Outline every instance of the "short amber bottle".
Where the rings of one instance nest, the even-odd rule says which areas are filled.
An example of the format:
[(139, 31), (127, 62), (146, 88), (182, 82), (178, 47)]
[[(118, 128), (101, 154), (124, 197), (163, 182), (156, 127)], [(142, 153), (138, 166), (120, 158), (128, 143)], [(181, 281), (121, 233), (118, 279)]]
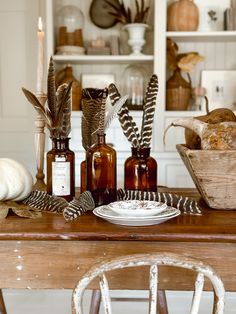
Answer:
[(107, 204), (116, 200), (116, 162), (116, 152), (113, 148), (106, 144), (105, 139), (105, 135), (104, 133), (98, 134), (97, 143), (88, 149), (86, 153), (86, 160), (87, 174), (86, 178), (87, 190), (91, 191), (95, 202), (96, 206)]
[(157, 191), (157, 163), (154, 158), (150, 156), (150, 148), (141, 148), (131, 147), (132, 155), (125, 161), (124, 170), (124, 188), (130, 190), (153, 191)]
[(75, 195), (75, 157), (74, 152), (69, 149), (69, 138), (52, 138), (52, 148), (47, 154), (47, 190), (48, 194), (62, 197), (66, 199), (67, 201), (71, 201)]

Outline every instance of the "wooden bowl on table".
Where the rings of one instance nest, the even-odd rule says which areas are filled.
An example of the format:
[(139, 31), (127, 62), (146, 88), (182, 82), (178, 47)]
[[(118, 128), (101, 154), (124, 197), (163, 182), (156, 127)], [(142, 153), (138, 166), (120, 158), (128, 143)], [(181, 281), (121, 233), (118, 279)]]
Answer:
[(236, 150), (193, 150), (189, 149), (184, 145), (178, 144), (176, 147), (198, 190), (207, 205), (214, 209), (236, 210)]

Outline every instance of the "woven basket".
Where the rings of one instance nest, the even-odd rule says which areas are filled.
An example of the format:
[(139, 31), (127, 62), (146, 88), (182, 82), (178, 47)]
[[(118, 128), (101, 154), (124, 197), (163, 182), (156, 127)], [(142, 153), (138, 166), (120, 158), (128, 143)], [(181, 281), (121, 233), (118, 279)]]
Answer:
[(182, 145), (178, 144), (176, 147), (195, 184), (199, 192), (204, 200), (210, 207), (215, 209), (236, 210), (236, 150), (219, 151), (215, 150), (191, 150)]

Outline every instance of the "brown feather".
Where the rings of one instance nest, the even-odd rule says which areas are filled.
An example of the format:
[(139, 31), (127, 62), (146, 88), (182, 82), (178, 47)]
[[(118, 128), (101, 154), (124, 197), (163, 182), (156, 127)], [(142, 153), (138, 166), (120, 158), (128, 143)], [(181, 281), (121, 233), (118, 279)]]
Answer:
[(82, 121), (81, 125), (82, 133), (82, 144), (85, 150), (86, 150), (92, 146), (97, 140), (97, 136), (96, 132), (99, 128), (99, 124), (100, 116), (99, 114), (101, 109), (103, 89), (89, 88), (87, 88), (82, 90), (81, 108), (82, 110)]
[(55, 86), (55, 82), (54, 67), (52, 57), (50, 61), (48, 73), (48, 96), (47, 103), (44, 108), (40, 103), (35, 95), (31, 92), (22, 87), (22, 89), (27, 99), (42, 116), (44, 120), (52, 138), (64, 138), (68, 137), (71, 130), (71, 90), (72, 82), (68, 84), (63, 84), (58, 87), (57, 92)]
[(22, 86), (22, 90), (25, 95), (27, 99), (33, 106), (40, 115), (41, 115), (45, 122), (48, 128), (49, 127), (52, 125), (52, 120), (49, 112), (48, 114), (45, 109), (41, 104), (35, 95), (31, 92), (23, 87)]
[(58, 87), (56, 94), (56, 99), (58, 110), (57, 116), (55, 117), (54, 122), (54, 127), (51, 131), (51, 137), (58, 138), (64, 138), (68, 137), (71, 130), (71, 89), (72, 83), (68, 84), (63, 84)]
[(48, 73), (47, 87), (48, 99), (48, 106), (51, 113), (53, 120), (57, 116), (57, 112), (56, 95), (56, 91), (55, 76), (54, 65), (52, 57), (50, 59)]

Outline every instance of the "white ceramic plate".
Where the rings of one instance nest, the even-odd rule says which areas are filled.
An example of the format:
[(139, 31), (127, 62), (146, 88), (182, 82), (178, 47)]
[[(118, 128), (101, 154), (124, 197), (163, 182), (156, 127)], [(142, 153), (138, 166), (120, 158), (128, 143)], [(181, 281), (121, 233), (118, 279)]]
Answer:
[[(111, 210), (105, 206), (101, 206), (94, 209), (93, 212), (95, 215), (112, 223), (115, 224), (123, 225), (128, 226), (145, 226), (159, 224), (164, 222), (181, 214), (180, 210), (177, 209), (172, 207), (167, 207), (166, 211), (168, 211), (168, 214), (164, 216), (160, 214), (155, 216), (141, 217), (143, 218), (137, 217), (127, 217), (121, 216)], [(109, 210), (113, 214), (110, 216), (106, 214), (107, 210)], [(105, 211), (105, 216), (104, 214)]]
[(143, 201), (137, 200), (127, 200), (125, 201), (119, 201), (113, 202), (107, 205), (109, 208), (118, 214), (123, 216), (134, 217), (141, 217), (152, 216), (157, 214), (161, 212), (168, 207), (165, 203), (163, 203), (155, 201), (151, 201), (141, 200)]
[(155, 215), (149, 216), (125, 216), (118, 213), (109, 208), (107, 205), (103, 205), (96, 208), (94, 210), (96, 213), (97, 214), (103, 218), (108, 218), (120, 220), (125, 220), (130, 219), (137, 220), (137, 221), (145, 219), (146, 220), (155, 218), (162, 218), (166, 217), (171, 216), (177, 212), (178, 210), (175, 208), (167, 206), (164, 210), (159, 213)]

